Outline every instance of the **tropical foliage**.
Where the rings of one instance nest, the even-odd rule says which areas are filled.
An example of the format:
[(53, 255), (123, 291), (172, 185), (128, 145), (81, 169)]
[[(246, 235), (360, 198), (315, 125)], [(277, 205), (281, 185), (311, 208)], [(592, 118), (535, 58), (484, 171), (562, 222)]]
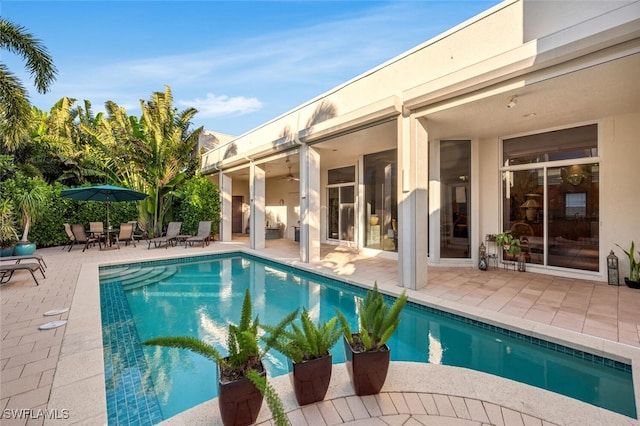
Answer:
[[(195, 212), (205, 220), (210, 220), (217, 226), (220, 202), (215, 185), (205, 186), (199, 177), (196, 183), (190, 184), (198, 168), (198, 141), (203, 128), (193, 129), (191, 121), (198, 111), (192, 108), (179, 110), (173, 106), (173, 96), (168, 85), (160, 92), (153, 92), (149, 100), (140, 100), (141, 117), (130, 116), (124, 108), (111, 101), (105, 103), (105, 113), (94, 114), (89, 100), (78, 104), (75, 98), (62, 97), (48, 112), (30, 106), (25, 88), (4, 65), (0, 62), (0, 179), (5, 187), (3, 197), (10, 197), (16, 208), (20, 208), (23, 239), (27, 237), (32, 227), (40, 247), (65, 242), (62, 223), (82, 223), (73, 218), (89, 216), (78, 212), (101, 212), (105, 205), (93, 206), (87, 203), (72, 205), (58, 200), (61, 188), (88, 185), (109, 184), (131, 188), (149, 195), (145, 200), (137, 204), (137, 211), (129, 214), (129, 207), (123, 208), (129, 216), (120, 218), (124, 221), (136, 219), (154, 235), (160, 233), (166, 224), (179, 214), (183, 217)], [(22, 27), (0, 18), (0, 48), (22, 56), (38, 90), (43, 94), (55, 78), (56, 72), (51, 58), (42, 44)], [(38, 200), (50, 205), (55, 211), (42, 220), (50, 227), (44, 231), (35, 221), (37, 214), (32, 208)], [(188, 198), (193, 193), (200, 199), (192, 202)], [(39, 187), (32, 191), (26, 187), (26, 183)], [(197, 224), (197, 220), (191, 215), (189, 221)], [(43, 193), (47, 200), (40, 200)], [(98, 216), (89, 219), (99, 220)]]
[(31, 177), (26, 177), (21, 173), (17, 173), (14, 177), (3, 182), (2, 197), (10, 199), (20, 216), (20, 223), (23, 231), (21, 241), (27, 242), (30, 228), (41, 216), (46, 209), (46, 205), (48, 201), (46, 196), (47, 184), (41, 178)]
[[(0, 61), (0, 145), (3, 150), (12, 151), (23, 143), (28, 131), (31, 112), (26, 90), (22, 82)], [(46, 93), (55, 78), (57, 72), (52, 59), (44, 45), (32, 35), (27, 32), (24, 28), (0, 17), (0, 49), (6, 50), (19, 56), (26, 61), (26, 67), (34, 79), (35, 86), (39, 93)]]
[(2, 198), (0, 201), (0, 248), (11, 247), (18, 239), (17, 232), (15, 226), (15, 220), (13, 212), (14, 207), (10, 199)]
[(193, 235), (197, 232), (199, 221), (211, 221), (216, 226), (220, 219), (220, 194), (217, 186), (207, 177), (198, 174), (183, 183), (176, 193), (177, 198), (176, 209), (176, 219), (182, 222), (182, 229), (185, 233)]

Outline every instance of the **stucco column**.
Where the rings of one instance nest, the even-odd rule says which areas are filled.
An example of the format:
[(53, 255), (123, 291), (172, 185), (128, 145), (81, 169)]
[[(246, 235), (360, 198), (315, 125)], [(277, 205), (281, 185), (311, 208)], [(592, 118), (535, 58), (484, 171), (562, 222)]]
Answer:
[(252, 162), (250, 164), (250, 179), (249, 183), (250, 197), (250, 249), (261, 249), (265, 248), (265, 192), (266, 172)]
[(300, 260), (307, 263), (320, 261), (320, 157), (319, 152), (304, 144), (300, 148)]
[(399, 203), (398, 207), (399, 227), (398, 281), (403, 286), (410, 289), (418, 289), (427, 285), (428, 279), (427, 261), (428, 251), (428, 172), (428, 144), (427, 133), (423, 126), (415, 119), (406, 112), (398, 118), (398, 166), (399, 174), (398, 197)]
[(221, 204), (221, 216), (219, 226), (219, 235), (220, 241), (232, 241), (232, 178), (222, 172), (219, 175), (219, 185)]

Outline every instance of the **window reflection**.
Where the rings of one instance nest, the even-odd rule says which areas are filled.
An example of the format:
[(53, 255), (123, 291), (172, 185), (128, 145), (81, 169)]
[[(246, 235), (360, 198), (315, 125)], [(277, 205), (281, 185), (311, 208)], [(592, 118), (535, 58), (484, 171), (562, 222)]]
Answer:
[(521, 239), (521, 246), (528, 263), (592, 271), (599, 271), (599, 167), (597, 163), (583, 164), (575, 163), (570, 159), (591, 158), (597, 154), (597, 125), (589, 125), (576, 128), (505, 140), (504, 145), (504, 163), (508, 165), (517, 164), (523, 165), (532, 164), (530, 169), (512, 171), (507, 167), (503, 173), (503, 223), (505, 231), (510, 230), (514, 236)]
[(397, 149), (385, 151), (364, 156), (365, 214), (365, 247), (388, 251), (397, 251)]

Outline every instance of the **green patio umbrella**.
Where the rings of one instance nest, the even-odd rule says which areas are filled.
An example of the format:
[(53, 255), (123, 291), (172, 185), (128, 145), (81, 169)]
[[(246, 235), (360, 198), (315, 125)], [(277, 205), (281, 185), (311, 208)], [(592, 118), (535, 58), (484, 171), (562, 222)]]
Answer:
[(100, 186), (81, 187), (68, 189), (61, 191), (61, 196), (67, 198), (84, 201), (97, 201), (106, 202), (107, 220), (107, 230), (109, 226), (109, 202), (132, 201), (142, 200), (148, 195), (131, 189), (109, 185), (98, 185)]

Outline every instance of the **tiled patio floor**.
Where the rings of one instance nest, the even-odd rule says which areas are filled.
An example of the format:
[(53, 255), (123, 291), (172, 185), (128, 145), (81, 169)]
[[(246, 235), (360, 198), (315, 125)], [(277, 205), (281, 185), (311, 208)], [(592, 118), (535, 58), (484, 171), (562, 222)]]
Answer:
[[(93, 368), (86, 372), (83, 367), (88, 359), (102, 366), (102, 342), (99, 334), (100, 322), (99, 308), (84, 300), (95, 300), (97, 269), (98, 264), (199, 254), (238, 248), (249, 250), (245, 237), (230, 243), (216, 242), (205, 248), (162, 248), (148, 250), (146, 244), (109, 251), (99, 251), (96, 247), (83, 252), (77, 246), (69, 253), (56, 248), (37, 250), (47, 261), (46, 277), (38, 287), (27, 272), (17, 272), (11, 282), (0, 287), (0, 326), (1, 342), (0, 410), (3, 425), (62, 424), (103, 424), (106, 420), (103, 397), (92, 389), (104, 388), (104, 378)], [(640, 290), (610, 286), (605, 283), (494, 269), (484, 272), (474, 268), (430, 267), (428, 287), (408, 293), (413, 300), (497, 324), (509, 324), (520, 330), (542, 335), (549, 340), (572, 341), (577, 345), (633, 361), (635, 379), (638, 384), (637, 362), (640, 357)], [(330, 394), (325, 402), (304, 408), (291, 407), (290, 418), (293, 424), (379, 424), (470, 425), (493, 424), (518, 425), (566, 424), (568, 413), (559, 406), (557, 417), (528, 401), (518, 401), (516, 394), (498, 396), (475, 391), (467, 395), (447, 388), (442, 393), (426, 390), (408, 380), (398, 383), (390, 379), (378, 397), (354, 398), (347, 385)], [(369, 285), (376, 281), (383, 290), (398, 293), (396, 261), (364, 256), (342, 247), (323, 246), (321, 263), (302, 266), (354, 282)], [(261, 254), (287, 262), (298, 263), (298, 244), (285, 240), (269, 240)], [(39, 331), (37, 326), (56, 319), (69, 319), (68, 325), (53, 330)], [(45, 311), (70, 306), (70, 312), (51, 317), (43, 317)], [(630, 419), (615, 417), (624, 424), (638, 424)], [(596, 424), (607, 416), (607, 411), (603, 417), (597, 417), (589, 424)], [(191, 424), (195, 422), (177, 419), (175, 424)], [(46, 416), (55, 416), (58, 420), (45, 420)]]

